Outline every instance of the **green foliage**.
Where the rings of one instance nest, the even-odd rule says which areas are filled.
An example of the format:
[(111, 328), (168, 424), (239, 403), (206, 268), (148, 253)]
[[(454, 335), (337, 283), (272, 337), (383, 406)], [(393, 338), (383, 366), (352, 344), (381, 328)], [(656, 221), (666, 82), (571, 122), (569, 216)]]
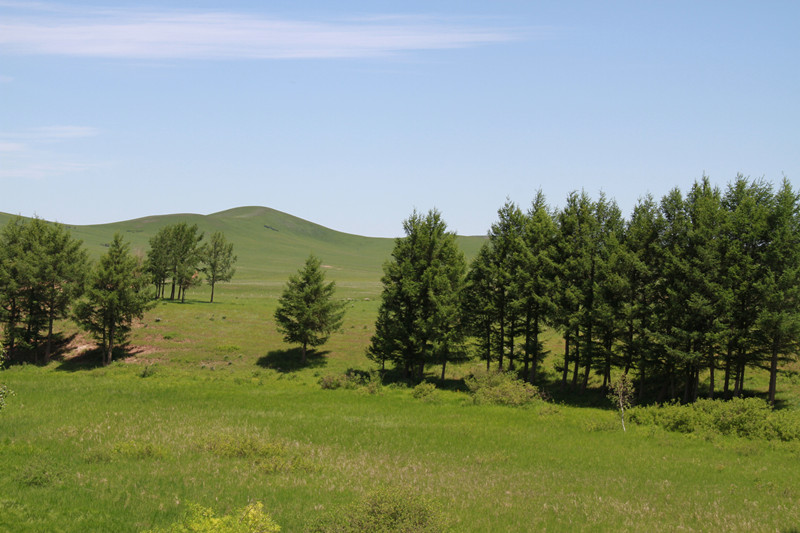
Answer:
[(465, 383), (473, 397), (473, 401), (477, 404), (492, 404), (521, 407), (544, 398), (538, 388), (519, 379), (511, 372), (475, 370), (465, 378)]
[(433, 500), (405, 489), (382, 488), (368, 494), (358, 502), (342, 507), (311, 523), (306, 530), (312, 533), (438, 533), (444, 530), (446, 526), (441, 509)]
[(51, 354), (54, 323), (67, 315), (69, 308), (83, 290), (88, 256), (81, 241), (74, 239), (62, 225), (48, 223), (37, 218), (28, 220), (16, 216), (0, 231), (0, 319), (4, 325), (4, 340), (12, 356), (17, 356), (17, 348), (36, 349), (45, 341), (43, 362), (48, 362)]
[(623, 431), (625, 431), (625, 411), (631, 407), (634, 394), (634, 388), (632, 383), (627, 374), (622, 373), (618, 378), (611, 382), (607, 398), (613, 403), (615, 408), (619, 411)]
[(427, 382), (422, 382), (415, 386), (412, 390), (412, 396), (417, 399), (429, 402), (434, 402), (437, 398), (437, 389), (435, 384)]
[(729, 401), (701, 399), (694, 403), (685, 405), (674, 403), (658, 406), (634, 407), (629, 412), (630, 420), (640, 425), (648, 425), (659, 426), (671, 431), (686, 433), (707, 433), (727, 436), (731, 435), (753, 439), (792, 441), (800, 440), (800, 411), (773, 411), (767, 402), (759, 398), (734, 398)]
[(345, 311), (345, 302), (334, 300), (335, 282), (326, 283), (320, 260), (312, 255), (306, 261), (305, 265), (297, 274), (290, 277), (285, 289), (278, 302), (278, 306), (275, 312), (275, 319), (277, 327), (287, 343), (298, 343), (302, 345), (302, 364), (306, 363), (307, 346), (315, 347), (327, 342), (331, 334), (341, 328)]
[(403, 224), (406, 237), (396, 239), (391, 260), (385, 263), (382, 281), (383, 289), (376, 327), (368, 352), (368, 357), (377, 362), (391, 361), (409, 373), (413, 370), (417, 378), (421, 380), (426, 365), (465, 359), (464, 334), (461, 322), (461, 294), (465, 273), (465, 259), (458, 247), (453, 233), (447, 231), (446, 225), (438, 211), (433, 210), (424, 216), (414, 212)]
[(281, 530), (280, 526), (273, 520), (269, 514), (265, 513), (261, 502), (255, 502), (229, 515), (217, 517), (211, 509), (194, 504), (190, 504), (187, 511), (181, 521), (175, 523), (165, 528), (157, 528), (149, 531), (149, 533), (276, 533)]
[(222, 232), (214, 232), (211, 237), (210, 242), (203, 246), (200, 252), (201, 258), (204, 264), (202, 271), (206, 274), (207, 282), (211, 287), (211, 293), (210, 302), (213, 303), (214, 295), (214, 289), (217, 282), (225, 282), (230, 281), (235, 272), (235, 268), (233, 266), (238, 259), (233, 253), (233, 244), (228, 242)]
[(143, 317), (144, 312), (152, 306), (150, 294), (144, 290), (145, 280), (136, 258), (130, 254), (128, 244), (123, 242), (120, 234), (115, 234), (107, 253), (102, 257), (90, 277), (85, 300), (76, 305), (75, 314), (76, 321), (102, 344), (103, 352), (103, 362), (105, 366), (111, 363), (113, 349), (116, 345), (125, 341), (130, 331), (133, 319)]
[(14, 392), (5, 385), (0, 385), (0, 412), (6, 407), (6, 399), (9, 397), (14, 396)]
[(349, 389), (360, 389), (372, 394), (378, 393), (382, 387), (382, 381), (379, 373), (373, 370), (369, 372), (361, 370), (350, 368), (343, 374), (327, 374), (321, 377), (318, 382), (321, 388), (331, 390), (340, 388)]

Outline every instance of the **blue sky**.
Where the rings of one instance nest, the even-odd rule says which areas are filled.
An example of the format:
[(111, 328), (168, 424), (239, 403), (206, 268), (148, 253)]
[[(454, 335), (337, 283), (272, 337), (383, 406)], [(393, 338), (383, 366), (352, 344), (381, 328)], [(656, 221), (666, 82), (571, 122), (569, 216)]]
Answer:
[(210, 213), (244, 205), (266, 205), (338, 230), (369, 236), (397, 236), (410, 212), (438, 207), (450, 227), (461, 234), (484, 234), (507, 197), (526, 208), (540, 187), (552, 206), (560, 206), (571, 190), (604, 191), (628, 214), (639, 197), (650, 192), (658, 199), (675, 185), (685, 190), (705, 173), (722, 188), (738, 173), (779, 183), (784, 176), (800, 185), (800, 4), (795, 2), (621, 2), (314, 1), (0, 2), (0, 210), (75, 224), (101, 223), (175, 212)]

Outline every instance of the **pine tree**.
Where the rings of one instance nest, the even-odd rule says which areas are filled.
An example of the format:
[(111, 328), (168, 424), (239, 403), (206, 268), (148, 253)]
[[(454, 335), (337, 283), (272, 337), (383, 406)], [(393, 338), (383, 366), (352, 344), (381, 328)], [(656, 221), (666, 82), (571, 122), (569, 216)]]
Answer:
[(75, 317), (77, 322), (101, 343), (104, 365), (110, 364), (115, 346), (125, 342), (130, 331), (133, 319), (142, 317), (144, 313), (151, 305), (151, 295), (144, 290), (146, 280), (136, 258), (130, 254), (128, 243), (123, 242), (121, 234), (115, 234), (107, 252), (101, 259), (91, 274), (86, 293), (86, 299), (76, 306)]
[(439, 363), (445, 366), (447, 362), (464, 357), (464, 328), (461, 318), (461, 295), (466, 267), (463, 254), (457, 247), (454, 233), (448, 232), (439, 212), (431, 209), (425, 217), (415, 212), (403, 223), (405, 236), (396, 240), (391, 260), (384, 265), (383, 288), (379, 319), (369, 350), (373, 357), (393, 361), (408, 374), (413, 370), (418, 380), (422, 378), (426, 365)]
[(769, 368), (770, 376), (768, 392), (768, 400), (774, 406), (777, 384), (777, 372), (781, 356), (796, 353), (800, 336), (800, 239), (800, 195), (793, 190), (788, 180), (784, 180), (781, 187), (775, 195), (769, 218), (769, 230), (770, 240), (763, 255), (765, 268), (763, 276), (756, 282), (759, 293), (763, 295), (763, 308), (758, 318), (757, 325), (759, 339), (769, 357)]
[(522, 312), (524, 344), (524, 374), (531, 383), (535, 380), (538, 365), (544, 355), (540, 335), (552, 318), (555, 308), (556, 287), (555, 282), (556, 266), (554, 258), (557, 230), (552, 214), (547, 205), (543, 192), (539, 190), (526, 217), (522, 235), (523, 246), (520, 251), (520, 264), (518, 286)]
[(307, 361), (307, 348), (319, 346), (327, 342), (331, 334), (341, 328), (345, 310), (344, 303), (333, 299), (335, 288), (335, 282), (326, 283), (320, 260), (311, 255), (297, 274), (291, 276), (278, 302), (278, 307), (275, 312), (275, 318), (278, 331), (283, 334), (285, 342), (300, 344), (302, 348), (302, 365)]

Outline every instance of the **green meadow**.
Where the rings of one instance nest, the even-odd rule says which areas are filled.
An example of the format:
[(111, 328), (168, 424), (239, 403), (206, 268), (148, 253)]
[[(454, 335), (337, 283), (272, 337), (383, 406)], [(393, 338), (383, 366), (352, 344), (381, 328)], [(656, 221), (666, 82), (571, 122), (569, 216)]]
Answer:
[[(448, 368), (445, 383), (438, 383), (439, 368), (430, 368), (429, 381), (443, 387), (430, 397), (418, 398), (404, 383), (326, 391), (319, 384), (321, 377), (374, 368), (364, 355), (379, 305), (381, 266), (391, 253), (394, 241), (343, 234), (267, 208), (247, 207), (210, 215), (170, 215), (97, 226), (69, 227), (96, 258), (115, 232), (121, 232), (136, 254), (145, 254), (148, 240), (161, 226), (179, 221), (196, 223), (204, 232), (223, 231), (239, 259), (233, 282), (218, 285), (212, 305), (208, 286), (189, 290), (185, 303), (161, 301), (136, 324), (128, 347), (109, 367), (101, 367), (91, 341), (70, 322), (62, 322), (62, 354), (47, 366), (17, 365), (0, 372), (0, 381), (14, 391), (0, 417), (0, 531), (141, 531), (172, 524), (194, 503), (224, 515), (258, 500), (284, 531), (304, 531), (315, 520), (382, 487), (400, 487), (431, 498), (442, 511), (448, 531), (800, 531), (800, 443), (669, 432), (656, 427), (631, 425), (623, 433), (617, 414), (596, 390), (570, 397), (544, 382), (554, 399), (523, 408), (475, 404), (459, 381), (477, 362)], [(285, 280), (301, 266), (310, 252), (319, 257), (348, 307), (343, 327), (301, 367), (297, 348), (283, 343), (272, 317)], [(800, 409), (800, 367), (796, 363), (779, 375), (779, 400), (784, 409)], [(562, 342), (554, 331), (546, 341), (545, 375), (554, 381)], [(767, 374), (753, 371), (746, 382), (748, 393), (758, 395), (767, 389)], [(459, 244), (469, 259), (476, 254), (483, 237), (459, 237)]]

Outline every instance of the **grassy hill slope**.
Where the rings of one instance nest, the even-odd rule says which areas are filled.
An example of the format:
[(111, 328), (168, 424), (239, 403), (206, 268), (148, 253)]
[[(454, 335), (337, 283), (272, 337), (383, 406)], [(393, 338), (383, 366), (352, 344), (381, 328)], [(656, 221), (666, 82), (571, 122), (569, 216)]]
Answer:
[[(267, 282), (275, 280), (285, 280), (288, 274), (295, 272), (312, 252), (319, 257), (331, 272), (331, 280), (351, 282), (379, 281), (383, 263), (389, 258), (395, 239), (365, 237), (336, 231), (282, 212), (265, 207), (250, 206), (236, 208), (208, 215), (188, 214), (174, 214), (154, 216), (107, 224), (78, 226), (66, 225), (75, 237), (84, 241), (92, 256), (98, 257), (115, 232), (121, 232), (136, 253), (146, 254), (149, 239), (164, 225), (184, 222), (197, 225), (207, 236), (216, 231), (224, 232), (228, 240), (234, 243), (235, 252), (238, 257), (236, 282)], [(459, 244), (469, 259), (474, 257), (484, 237), (459, 237)], [(13, 216), (0, 212), (0, 224), (4, 225)]]

